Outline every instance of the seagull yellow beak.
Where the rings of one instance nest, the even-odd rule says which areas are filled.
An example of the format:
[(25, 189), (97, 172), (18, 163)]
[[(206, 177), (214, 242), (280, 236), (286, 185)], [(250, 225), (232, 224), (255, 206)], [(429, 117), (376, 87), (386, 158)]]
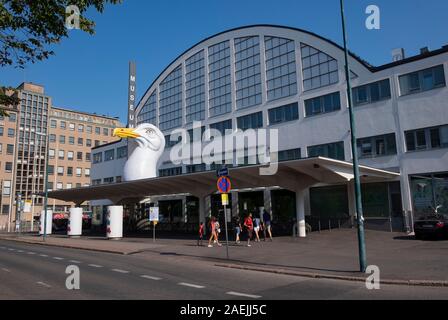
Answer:
[(113, 132), (113, 136), (119, 137), (122, 138), (136, 138), (141, 136), (137, 133), (136, 133), (134, 128), (115, 128)]

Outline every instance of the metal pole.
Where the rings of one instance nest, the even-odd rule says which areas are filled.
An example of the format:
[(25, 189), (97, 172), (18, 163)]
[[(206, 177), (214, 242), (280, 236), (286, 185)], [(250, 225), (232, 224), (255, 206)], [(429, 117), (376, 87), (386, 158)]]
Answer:
[(229, 258), (229, 248), (228, 235), (227, 220), (227, 216), (226, 205), (224, 205), (224, 211), (225, 225), (226, 241), (226, 254), (228, 260)]
[(156, 225), (155, 221), (153, 221), (153, 242), (155, 242), (155, 229)]
[(49, 143), (48, 130), (46, 136), (45, 134), (46, 142), (46, 147), (45, 154), (46, 152), (45, 172), (45, 188), (44, 209), (44, 222), (43, 239), (44, 243), (46, 241), (47, 229), (47, 221), (48, 193), (48, 189), (49, 167), (48, 162), (49, 164)]
[(17, 193), (16, 198), (16, 230), (19, 234), (20, 236), (21, 230), (21, 194), (19, 193)]
[(342, 21), (343, 37), (345, 57), (345, 73), (347, 85), (348, 104), (349, 108), (350, 122), (351, 140), (353, 163), (355, 186), (355, 200), (357, 216), (358, 232), (358, 242), (360, 271), (365, 273), (367, 265), (366, 256), (363, 211), (361, 193), (361, 188), (359, 171), (357, 149), (355, 120), (352, 101), (352, 92), (350, 80), (350, 73), (348, 57), (347, 41), (345, 20), (344, 7), (344, 0), (340, 0), (340, 8)]

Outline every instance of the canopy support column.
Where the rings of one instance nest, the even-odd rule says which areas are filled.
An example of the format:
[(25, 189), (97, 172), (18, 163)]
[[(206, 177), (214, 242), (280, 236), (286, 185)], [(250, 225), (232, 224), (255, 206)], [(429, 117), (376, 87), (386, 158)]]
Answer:
[(299, 189), (301, 190), (296, 190), (296, 215), (298, 232), (298, 236), (301, 238), (305, 238), (306, 236), (305, 212), (305, 189)]

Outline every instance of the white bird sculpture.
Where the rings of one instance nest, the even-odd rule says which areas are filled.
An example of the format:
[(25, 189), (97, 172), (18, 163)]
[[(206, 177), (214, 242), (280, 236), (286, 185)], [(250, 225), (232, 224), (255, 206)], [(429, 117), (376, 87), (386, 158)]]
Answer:
[(125, 164), (123, 172), (123, 181), (130, 181), (142, 179), (153, 178), (157, 176), (157, 163), (165, 148), (165, 138), (162, 132), (155, 126), (151, 124), (146, 123), (138, 125), (136, 128), (118, 128), (114, 129), (113, 135), (118, 137), (131, 139), (130, 144), (128, 159)]

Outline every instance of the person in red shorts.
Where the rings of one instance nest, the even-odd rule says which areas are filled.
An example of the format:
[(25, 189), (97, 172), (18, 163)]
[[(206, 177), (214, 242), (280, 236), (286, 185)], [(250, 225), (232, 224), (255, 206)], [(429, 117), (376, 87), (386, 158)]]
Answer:
[(244, 226), (246, 227), (248, 234), (247, 245), (248, 247), (252, 246), (250, 244), (251, 237), (252, 239), (253, 225), (252, 215), (250, 212), (249, 215), (245, 218), (244, 222)]

